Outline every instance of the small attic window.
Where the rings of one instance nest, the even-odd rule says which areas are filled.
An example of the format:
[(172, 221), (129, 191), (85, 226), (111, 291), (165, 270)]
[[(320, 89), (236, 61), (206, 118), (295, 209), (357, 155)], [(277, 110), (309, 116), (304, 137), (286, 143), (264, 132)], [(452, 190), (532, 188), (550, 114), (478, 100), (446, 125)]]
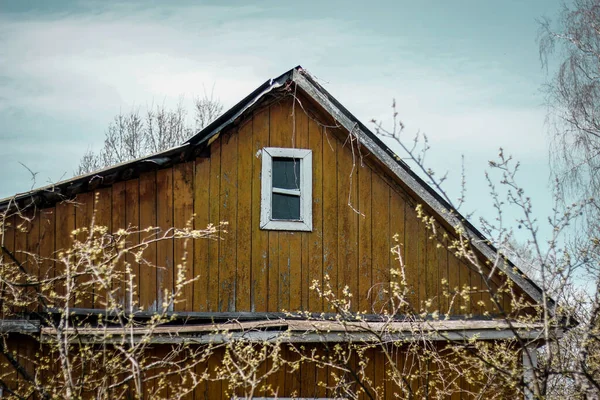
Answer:
[(268, 147), (262, 150), (261, 214), (260, 228), (266, 230), (312, 231), (312, 151), (305, 149), (279, 148)]

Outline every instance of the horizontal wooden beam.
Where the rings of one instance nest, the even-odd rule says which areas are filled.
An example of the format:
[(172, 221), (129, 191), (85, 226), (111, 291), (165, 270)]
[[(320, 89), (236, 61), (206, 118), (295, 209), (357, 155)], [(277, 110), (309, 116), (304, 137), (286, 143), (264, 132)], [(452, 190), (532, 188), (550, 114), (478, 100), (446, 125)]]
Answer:
[(0, 322), (0, 333), (28, 333), (28, 334), (40, 332), (40, 325), (39, 321), (35, 320), (11, 319), (2, 319)]
[[(429, 340), (434, 341), (456, 341), (461, 342), (475, 338), (481, 340), (504, 340), (519, 337), (524, 340), (533, 341), (543, 341), (543, 326), (539, 324), (508, 323), (507, 321), (443, 321), (421, 322), (392, 322), (388, 323), (293, 320), (235, 321), (219, 324), (185, 325), (179, 326), (169, 325), (150, 328), (113, 327), (83, 328), (65, 330), (61, 334), (69, 336), (74, 340), (90, 343), (115, 343), (132, 342), (205, 344), (212, 343), (224, 343), (234, 340), (245, 340), (251, 342), (316, 343), (320, 342), (363, 342), (372, 343), (401, 341), (405, 342)], [(43, 327), (41, 331), (42, 341), (51, 342), (55, 340), (57, 331), (51, 327)], [(553, 335), (558, 338), (561, 334), (557, 331)]]
[[(284, 319), (288, 321), (293, 320), (335, 320), (339, 318), (339, 314), (333, 313), (318, 313), (268, 312), (206, 312), (178, 311), (176, 312), (165, 312), (164, 315), (175, 320), (194, 321), (220, 322), (227, 321), (253, 321), (276, 320)], [(357, 321), (382, 322), (391, 317), (395, 321), (401, 322), (411, 318), (405, 315), (386, 316), (381, 314), (350, 314), (343, 317), (350, 322)], [(125, 311), (120, 311), (86, 308), (69, 308), (69, 315), (74, 316), (108, 316), (127, 315)], [(437, 320), (451, 321), (476, 321), (497, 320), (503, 317), (500, 315), (491, 314), (488, 318), (478, 316), (477, 319), (469, 319), (459, 315), (455, 316), (437, 315)], [(149, 319), (155, 317), (158, 313), (151, 311), (138, 311), (133, 314), (134, 319)], [(52, 314), (62, 314), (61, 309), (55, 308), (50, 308), (46, 311)], [(423, 318), (424, 321), (432, 321), (436, 320), (431, 314)]]

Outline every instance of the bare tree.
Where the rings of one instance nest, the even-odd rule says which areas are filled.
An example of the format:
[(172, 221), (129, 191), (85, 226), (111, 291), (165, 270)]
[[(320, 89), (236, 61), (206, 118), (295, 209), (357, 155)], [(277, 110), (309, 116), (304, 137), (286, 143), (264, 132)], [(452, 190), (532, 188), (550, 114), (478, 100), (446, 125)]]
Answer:
[(150, 106), (143, 115), (137, 108), (127, 113), (120, 112), (109, 125), (105, 134), (104, 145), (100, 151), (96, 152), (88, 150), (81, 159), (75, 175), (82, 175), (98, 169), (155, 153), (180, 145), (197, 131), (204, 128), (218, 117), (222, 112), (223, 106), (211, 91), (195, 99), (194, 111), (195, 127), (188, 123), (188, 115), (181, 102), (173, 109), (168, 109), (165, 105)]
[[(549, 119), (553, 140), (551, 149), (552, 165), (566, 195), (576, 198), (597, 197), (600, 193), (600, 0), (574, 0), (569, 6), (564, 5), (555, 25), (548, 19), (542, 19), (539, 40), (540, 55), (543, 65), (551, 71), (550, 80), (544, 87), (549, 108)], [(595, 206), (588, 209), (597, 217), (599, 209)], [(593, 229), (597, 229), (591, 218), (586, 221), (591, 224)]]

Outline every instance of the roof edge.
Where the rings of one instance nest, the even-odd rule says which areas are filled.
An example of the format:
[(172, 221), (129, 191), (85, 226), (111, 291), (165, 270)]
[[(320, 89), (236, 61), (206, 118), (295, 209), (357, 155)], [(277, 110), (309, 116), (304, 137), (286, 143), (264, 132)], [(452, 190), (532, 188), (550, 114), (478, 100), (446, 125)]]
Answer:
[(164, 151), (132, 160), (127, 161), (85, 174), (77, 176), (0, 199), (0, 213), (10, 207), (16, 206), (21, 209), (46, 203), (53, 203), (70, 198), (79, 193), (92, 190), (102, 186), (108, 186), (118, 181), (130, 179), (135, 176), (136, 171), (148, 169), (152, 167), (165, 167), (187, 158), (184, 154), (189, 153), (193, 156), (197, 156), (198, 148), (202, 149), (204, 144), (212, 137), (235, 121), (238, 117), (255, 104), (266, 94), (282, 86), (292, 79), (294, 71), (302, 70), (302, 66), (296, 66), (277, 77), (266, 81), (247, 96), (185, 142), (180, 145)]
[[(472, 242), (476, 249), (490, 260), (495, 260), (498, 251), (483, 234), (456, 210), (450, 206), (446, 200), (421, 178), (382, 141), (343, 106), (304, 70), (294, 70), (293, 81), (308, 95), (329, 113), (349, 132), (355, 132), (361, 143), (373, 154), (377, 157), (403, 182), (422, 199), (433, 210), (452, 227), (465, 226), (470, 237), (474, 239)], [(534, 282), (519, 270), (517, 266), (507, 259), (507, 263), (500, 262), (500, 269), (534, 300), (541, 304), (543, 299), (543, 290)], [(550, 311), (554, 315), (555, 302), (547, 296), (550, 303)]]

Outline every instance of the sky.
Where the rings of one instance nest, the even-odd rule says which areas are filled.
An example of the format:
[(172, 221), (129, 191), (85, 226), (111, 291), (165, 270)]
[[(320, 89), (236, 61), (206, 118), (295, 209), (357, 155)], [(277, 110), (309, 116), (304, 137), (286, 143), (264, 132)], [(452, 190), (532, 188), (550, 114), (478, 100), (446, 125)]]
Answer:
[(320, 83), (366, 125), (373, 118), (391, 128), (392, 102), (394, 98), (408, 138), (418, 132), (427, 134), (431, 148), (426, 161), (440, 176), (448, 170), (450, 177), (446, 187), (451, 196), (458, 197), (462, 155), (465, 160), (468, 201), (461, 211), (490, 219), (494, 217), (484, 174), (488, 161), (496, 157), (500, 147), (522, 163), (518, 180), (525, 186), (539, 215), (547, 215), (551, 209), (546, 112), (541, 86), (548, 77), (539, 60), (536, 40), (540, 17), (556, 15), (561, 5), (557, 0), (466, 1), (385, 1), (373, 2), (329, 1), (186, 2), (138, 1), (0, 1), (0, 198), (29, 190), (33, 183), (28, 169), (37, 173), (35, 187), (72, 177), (85, 150), (101, 148), (106, 127), (117, 113), (160, 103), (170, 106), (183, 99), (184, 105), (191, 106), (193, 97), (211, 88), (227, 109), (262, 83), (300, 64), (321, 82)]

